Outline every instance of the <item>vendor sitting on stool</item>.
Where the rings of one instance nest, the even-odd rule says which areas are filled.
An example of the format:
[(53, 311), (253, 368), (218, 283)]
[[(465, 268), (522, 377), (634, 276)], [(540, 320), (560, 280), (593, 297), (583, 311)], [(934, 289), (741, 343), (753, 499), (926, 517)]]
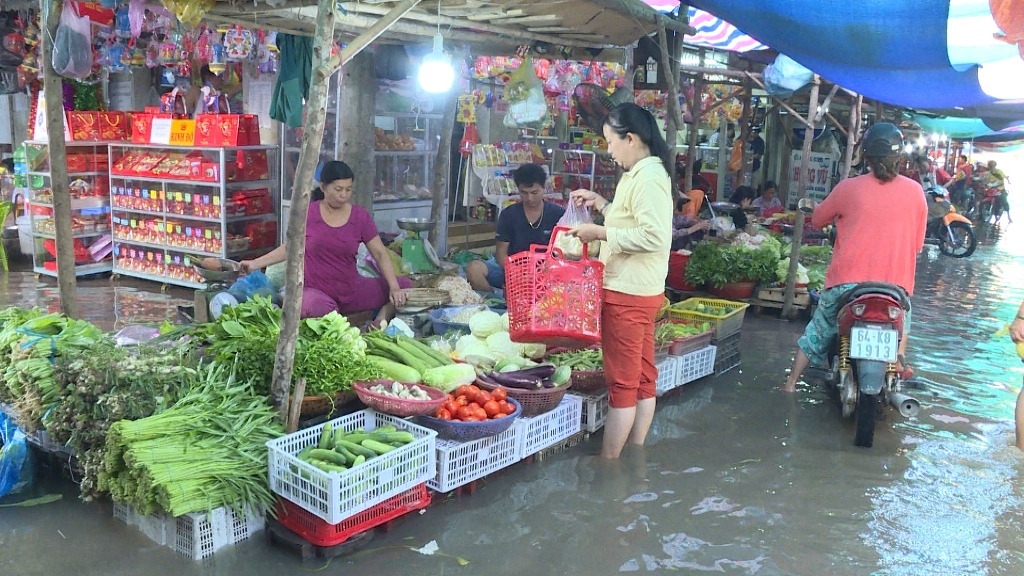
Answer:
[(532, 244), (548, 245), (553, 230), (564, 214), (564, 208), (544, 200), (544, 193), (547, 175), (541, 166), (536, 164), (524, 164), (514, 172), (513, 177), (522, 201), (503, 210), (497, 221), (495, 256), (485, 262), (479, 260), (468, 263), (465, 270), (467, 279), (475, 290), (488, 292), (505, 288), (505, 262), (509, 256), (528, 250)]
[[(320, 317), (334, 311), (347, 315), (365, 311), (378, 311), (374, 324), (381, 325), (394, 317), (396, 307), (402, 307), (406, 301), (405, 290), (413, 285), (408, 279), (397, 277), (389, 252), (380, 239), (377, 228), (369, 212), (363, 208), (350, 203), (353, 190), (354, 173), (348, 165), (339, 161), (325, 162), (319, 178), (324, 199), (311, 202), (307, 213), (307, 223), (301, 317)], [(286, 259), (286, 245), (282, 245), (258, 259), (242, 261), (239, 268), (244, 273), (282, 262)], [(366, 278), (357, 273), (357, 253), (361, 243), (366, 245), (367, 249), (376, 262), (381, 276), (377, 278)]]
[(693, 202), (687, 197), (683, 197), (676, 200), (675, 211), (673, 218), (673, 239), (671, 247), (673, 251), (685, 248), (693, 242), (700, 240), (704, 231), (711, 229), (711, 223), (706, 220), (699, 220), (687, 210), (687, 205)]

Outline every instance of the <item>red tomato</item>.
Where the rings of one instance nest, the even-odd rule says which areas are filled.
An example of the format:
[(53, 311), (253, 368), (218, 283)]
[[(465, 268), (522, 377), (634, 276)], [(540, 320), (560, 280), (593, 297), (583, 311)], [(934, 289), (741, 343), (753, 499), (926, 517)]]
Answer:
[(488, 417), (489, 418), (493, 418), (497, 415), (501, 413), (500, 405), (495, 400), (491, 400), (486, 402), (483, 407)]
[(466, 396), (469, 392), (469, 385), (461, 385), (456, 388), (455, 393), (455, 397), (462, 396)]
[(469, 385), (468, 387), (469, 391), (468, 390), (467, 395), (471, 395), (474, 396), (480, 392), (480, 390), (477, 386), (473, 385)]
[(486, 391), (480, 391), (476, 398), (476, 402), (482, 406), (486, 404), (487, 402), (492, 400), (492, 395)]
[(496, 401), (500, 402), (507, 399), (507, 392), (505, 388), (499, 387), (491, 392), (492, 398)]
[(478, 405), (474, 410), (475, 415), (479, 420), (484, 421), (488, 419), (488, 415), (486, 411), (483, 407)]
[(469, 401), (466, 396), (457, 396), (456, 399), (456, 403), (461, 407), (467, 406), (469, 403)]
[(513, 414), (516, 410), (516, 407), (511, 403), (507, 402), (503, 402), (502, 411), (504, 414), (509, 415)]
[(443, 420), (452, 420), (452, 414), (446, 409), (442, 408), (438, 410), (438, 411), (436, 416)]
[(453, 400), (447, 401), (443, 403), (441, 408), (448, 411), (451, 415), (458, 411), (458, 405), (453, 398)]
[(470, 416), (463, 420), (469, 422), (476, 422), (481, 421), (481, 419), (476, 417), (477, 416)]
[(455, 418), (459, 420), (465, 421), (474, 416), (475, 412), (467, 406), (461, 406), (458, 410)]
[(450, 394), (447, 394), (445, 398), (445, 402), (452, 402), (455, 400), (455, 396), (453, 394), (449, 393)]

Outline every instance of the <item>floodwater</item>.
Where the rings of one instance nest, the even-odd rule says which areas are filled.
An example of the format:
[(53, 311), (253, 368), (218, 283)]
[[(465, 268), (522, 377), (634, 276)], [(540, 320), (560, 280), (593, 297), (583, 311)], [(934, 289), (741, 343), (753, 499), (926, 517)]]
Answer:
[[(445, 500), (379, 534), (358, 554), (333, 560), (301, 562), (294, 552), (268, 547), (261, 537), (220, 553), (206, 564), (184, 560), (113, 519), (109, 504), (79, 504), (70, 481), (47, 478), (36, 493), (64, 492), (61, 502), (32, 508), (0, 508), (0, 574), (21, 576), (63, 574), (229, 575), (334, 574), (359, 575), (445, 575), (657, 573), (771, 575), (940, 575), (1024, 573), (1024, 458), (1013, 446), (1013, 406), (1024, 372), (1009, 340), (992, 338), (1024, 298), (1024, 224), (980, 231), (984, 243), (972, 258), (961, 262), (931, 252), (920, 257), (910, 358), (921, 386), (912, 391), (924, 406), (919, 417), (907, 422), (890, 410), (878, 427), (873, 449), (852, 446), (853, 429), (816, 383), (802, 384), (795, 396), (778, 392), (803, 325), (749, 314), (744, 326), (741, 368), (692, 384), (661, 400), (647, 446), (612, 464), (595, 459), (601, 436), (537, 463), (521, 463), (481, 484), (474, 494)], [(162, 321), (175, 307), (132, 291), (104, 301), (108, 307), (140, 302), (135, 311)], [(18, 284), (29, 302), (45, 293), (27, 280)], [(436, 540), (439, 552), (429, 556), (414, 550)]]

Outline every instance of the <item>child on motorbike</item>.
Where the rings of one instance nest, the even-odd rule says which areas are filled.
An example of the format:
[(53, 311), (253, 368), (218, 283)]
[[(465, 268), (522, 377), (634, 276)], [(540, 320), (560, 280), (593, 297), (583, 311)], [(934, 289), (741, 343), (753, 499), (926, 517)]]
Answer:
[[(810, 364), (827, 366), (829, 348), (838, 331), (837, 316), (845, 294), (859, 283), (879, 282), (898, 285), (909, 295), (913, 294), (917, 255), (923, 249), (928, 208), (922, 187), (911, 179), (899, 175), (898, 167), (904, 139), (898, 128), (890, 123), (877, 123), (867, 130), (863, 142), (863, 155), (872, 172), (842, 181), (814, 211), (811, 223), (820, 228), (835, 222), (836, 237), (833, 256), (817, 308), (798, 344), (799, 348), (789, 376), (781, 390), (793, 393), (801, 375)], [(910, 371), (903, 358), (911, 316), (906, 310), (904, 338), (900, 341), (898, 370), (909, 378)]]

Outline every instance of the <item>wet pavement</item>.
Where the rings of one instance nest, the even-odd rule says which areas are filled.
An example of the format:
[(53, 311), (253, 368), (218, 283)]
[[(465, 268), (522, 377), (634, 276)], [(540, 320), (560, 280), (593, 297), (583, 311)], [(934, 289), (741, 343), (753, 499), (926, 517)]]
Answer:
[[(26, 576), (74, 573), (172, 575), (388, 574), (485, 575), (510, 574), (719, 573), (752, 575), (897, 575), (1024, 574), (1024, 456), (1013, 448), (1013, 407), (1024, 372), (1009, 340), (992, 338), (1024, 298), (1024, 223), (998, 230), (981, 228), (983, 244), (972, 258), (961, 262), (930, 252), (920, 257), (910, 357), (921, 385), (912, 391), (922, 402), (921, 416), (907, 422), (888, 409), (870, 450), (852, 446), (853, 428), (816, 382), (802, 384), (795, 396), (778, 392), (804, 324), (748, 314), (743, 330), (741, 368), (692, 384), (661, 400), (647, 447), (611, 464), (594, 458), (601, 436), (538, 463), (522, 463), (482, 483), (474, 495), (447, 499), (379, 534), (359, 554), (334, 560), (301, 563), (296, 554), (267, 546), (261, 537), (220, 553), (209, 563), (191, 563), (111, 518), (110, 505), (78, 503), (71, 483), (47, 478), (37, 493), (62, 491), (66, 497), (59, 503), (31, 508), (0, 508), (0, 574)], [(113, 292), (98, 306), (121, 307), (112, 324), (123, 322), (131, 306), (159, 321), (175, 308), (136, 291)], [(27, 280), (14, 283), (23, 292), (12, 300), (31, 302), (47, 294)], [(440, 552), (430, 557), (411, 550), (436, 540)]]

